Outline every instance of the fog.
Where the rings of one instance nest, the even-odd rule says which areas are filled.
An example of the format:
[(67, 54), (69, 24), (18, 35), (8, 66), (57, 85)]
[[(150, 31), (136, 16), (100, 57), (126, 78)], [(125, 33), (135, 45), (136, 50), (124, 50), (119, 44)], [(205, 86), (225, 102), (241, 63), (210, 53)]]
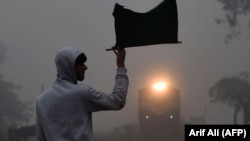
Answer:
[[(115, 44), (114, 20), (112, 14), (115, 2), (117, 2), (137, 12), (146, 12), (154, 7), (162, 1), (159, 0), (70, 0), (0, 0), (0, 42), (2, 46), (6, 48), (5, 57), (0, 67), (0, 71), (3, 75), (5, 80), (12, 82), (21, 86), (21, 88), (15, 91), (21, 101), (31, 101), (34, 107), (36, 97), (41, 94), (41, 86), (43, 83), (45, 90), (55, 81), (56, 73), (54, 62), (54, 57), (58, 49), (62, 47), (69, 46), (79, 49), (86, 53), (88, 59), (86, 63), (88, 67), (84, 82), (94, 86), (98, 90), (110, 93), (113, 89), (116, 67), (114, 54), (104, 50)], [(159, 79), (168, 80), (169, 84), (179, 89), (181, 96), (181, 117), (188, 122), (190, 117), (206, 115), (206, 123), (229, 124), (233, 123), (233, 109), (224, 104), (214, 104), (209, 102), (208, 91), (216, 82), (224, 77), (237, 75), (241, 72), (250, 70), (249, 59), (250, 61), (249, 35), (247, 29), (242, 28), (242, 33), (239, 39), (233, 39), (226, 45), (224, 41), (228, 28), (225, 26), (216, 24), (215, 19), (224, 16), (222, 5), (216, 1), (184, 0), (177, 0), (178, 11), (179, 27), (178, 37), (182, 44), (169, 44), (130, 48), (126, 48), (127, 54), (126, 65), (130, 82), (126, 106), (120, 111), (106, 111), (95, 113), (93, 117), (94, 132), (99, 132), (113, 130), (115, 127), (138, 122), (138, 91), (143, 87), (151, 84)], [(35, 114), (30, 119), (29, 124), (34, 124)], [(240, 22), (244, 23), (248, 20), (243, 18)], [(2, 59), (2, 49), (1, 54)]]

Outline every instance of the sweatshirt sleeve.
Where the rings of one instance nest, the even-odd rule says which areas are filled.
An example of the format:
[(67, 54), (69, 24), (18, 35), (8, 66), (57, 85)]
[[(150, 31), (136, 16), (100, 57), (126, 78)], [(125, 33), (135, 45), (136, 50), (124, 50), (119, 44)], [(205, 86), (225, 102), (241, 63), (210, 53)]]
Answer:
[(113, 90), (111, 94), (108, 94), (98, 91), (91, 87), (89, 89), (89, 101), (91, 112), (106, 110), (119, 110), (123, 108), (125, 106), (126, 102), (126, 98), (128, 89), (129, 81), (127, 74), (127, 69), (125, 68), (118, 68), (117, 70), (115, 82)]

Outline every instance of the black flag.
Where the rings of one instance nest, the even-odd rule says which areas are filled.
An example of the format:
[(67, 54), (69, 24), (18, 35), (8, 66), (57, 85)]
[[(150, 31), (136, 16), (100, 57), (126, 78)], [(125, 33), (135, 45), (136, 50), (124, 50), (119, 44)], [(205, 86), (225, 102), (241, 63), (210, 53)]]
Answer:
[(148, 45), (161, 44), (180, 43), (178, 40), (178, 17), (176, 0), (164, 0), (160, 4), (153, 9), (145, 13), (140, 13), (132, 11), (133, 10), (126, 9), (122, 6), (116, 3), (114, 9), (113, 14), (115, 22), (116, 45), (124, 48), (131, 47), (135, 47)]

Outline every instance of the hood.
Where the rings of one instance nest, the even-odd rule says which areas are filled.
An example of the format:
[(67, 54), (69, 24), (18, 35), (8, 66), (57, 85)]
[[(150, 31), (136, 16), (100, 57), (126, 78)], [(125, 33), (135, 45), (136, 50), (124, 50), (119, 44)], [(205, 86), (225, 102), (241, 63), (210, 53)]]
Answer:
[(55, 62), (57, 70), (57, 79), (60, 80), (64, 80), (69, 81), (76, 84), (77, 83), (77, 79), (75, 71), (75, 61), (79, 54), (84, 53), (80, 51), (71, 47), (66, 47), (59, 49), (55, 58)]

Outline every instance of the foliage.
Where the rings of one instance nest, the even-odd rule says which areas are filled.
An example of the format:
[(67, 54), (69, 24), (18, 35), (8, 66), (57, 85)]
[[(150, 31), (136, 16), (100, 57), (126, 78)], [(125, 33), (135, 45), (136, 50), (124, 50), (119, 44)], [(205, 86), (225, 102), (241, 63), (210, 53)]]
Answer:
[(1, 125), (5, 123), (17, 125), (21, 122), (27, 122), (29, 114), (28, 111), (25, 110), (29, 110), (29, 103), (22, 102), (17, 99), (17, 97), (13, 91), (13, 90), (18, 89), (21, 87), (10, 82), (6, 82), (3, 78), (3, 76), (4, 75), (0, 74), (0, 121)]
[[(4, 140), (4, 135), (7, 127), (10, 126), (19, 126), (24, 123), (29, 121), (29, 117), (31, 116), (30, 110), (31, 112), (30, 105), (32, 103), (24, 102), (20, 101), (14, 91), (21, 88), (19, 85), (14, 84), (10, 82), (5, 81), (2, 73), (0, 73), (0, 140)], [(1, 64), (4, 60), (4, 56), (6, 52), (6, 49), (0, 43), (0, 62)]]
[[(249, 18), (250, 8), (250, 1), (248, 0), (216, 0), (221, 3), (222, 3), (223, 7), (223, 9), (225, 12), (225, 17), (223, 18), (217, 18), (216, 21), (219, 24), (223, 23), (228, 25), (230, 31), (229, 32), (226, 36), (226, 43), (233, 38), (239, 38), (239, 36), (242, 32), (242, 25), (239, 21), (239, 17), (247, 17)], [(250, 33), (250, 19), (248, 22), (247, 28), (249, 29), (249, 35)]]
[(242, 79), (238, 77), (233, 77), (229, 78), (224, 78), (217, 82), (209, 91), (209, 95), (211, 98), (211, 102), (219, 102), (229, 104), (227, 105), (235, 107), (242, 104), (250, 102), (249, 100), (250, 98), (250, 83), (249, 83), (245, 80)]

